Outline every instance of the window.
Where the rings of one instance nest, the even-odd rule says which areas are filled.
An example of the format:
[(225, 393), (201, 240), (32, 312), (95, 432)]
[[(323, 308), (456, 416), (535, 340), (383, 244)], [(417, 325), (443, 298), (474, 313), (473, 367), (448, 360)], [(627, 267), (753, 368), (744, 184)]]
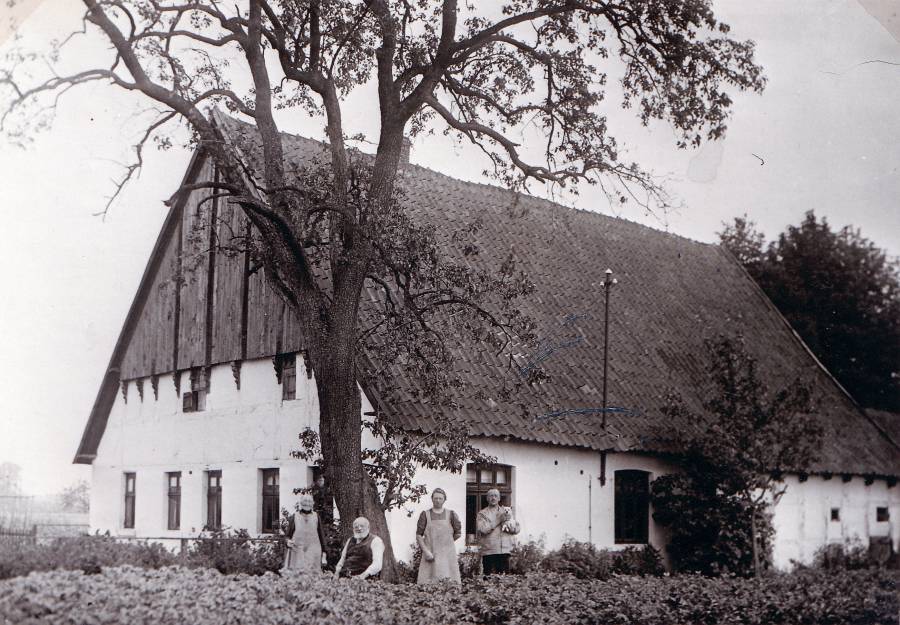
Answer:
[(207, 510), (206, 529), (211, 530), (218, 530), (222, 528), (221, 517), (222, 493), (222, 486), (221, 484), (222, 474), (221, 470), (206, 471), (207, 479)]
[(279, 469), (262, 469), (262, 533), (277, 533), (280, 529), (279, 481)]
[(125, 511), (123, 528), (132, 529), (135, 527), (135, 507), (136, 473), (125, 473)]
[(615, 544), (622, 544), (636, 543), (641, 544), (648, 542), (649, 524), (649, 473), (644, 471), (632, 470), (615, 471), (614, 478), (614, 520)]
[(876, 522), (887, 522), (890, 520), (889, 511), (888, 507), (876, 507)]
[(180, 529), (181, 488), (181, 472), (171, 472), (166, 474), (167, 478), (168, 506), (168, 518), (167, 527), (170, 531)]
[(282, 400), (292, 400), (296, 399), (296, 354), (282, 356)]
[(506, 465), (490, 464), (486, 465), (476, 464), (467, 464), (466, 469), (467, 480), (466, 491), (466, 507), (465, 530), (467, 543), (473, 543), (476, 539), (476, 520), (479, 511), (488, 505), (486, 498), (486, 492), (494, 487), (500, 492), (501, 498), (500, 505), (511, 506), (512, 493), (511, 478), (512, 467)]
[(208, 374), (205, 369), (199, 368), (195, 368), (190, 371), (191, 390), (182, 394), (183, 408), (183, 412), (188, 412), (201, 411), (205, 410), (205, 401), (208, 390)]
[(835, 522), (840, 521), (840, 509), (838, 508), (831, 508), (830, 515), (830, 517), (831, 521)]

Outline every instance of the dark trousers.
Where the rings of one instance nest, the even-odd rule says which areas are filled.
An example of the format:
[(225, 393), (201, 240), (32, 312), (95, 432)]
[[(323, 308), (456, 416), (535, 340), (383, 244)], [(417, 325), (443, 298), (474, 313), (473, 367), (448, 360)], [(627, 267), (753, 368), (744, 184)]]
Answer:
[(482, 556), (483, 573), (485, 576), (493, 574), (505, 574), (509, 572), (509, 564), (510, 554), (493, 554)]

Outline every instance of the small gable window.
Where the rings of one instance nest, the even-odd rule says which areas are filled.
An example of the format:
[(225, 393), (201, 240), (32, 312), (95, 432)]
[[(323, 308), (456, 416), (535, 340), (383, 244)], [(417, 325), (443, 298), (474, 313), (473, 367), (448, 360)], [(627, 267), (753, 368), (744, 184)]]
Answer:
[(282, 400), (292, 400), (296, 399), (296, 354), (282, 355)]
[(614, 528), (616, 544), (644, 544), (648, 542), (649, 526), (649, 472), (634, 470), (621, 470), (614, 473)]
[(876, 507), (876, 522), (888, 522), (890, 519), (889, 511), (888, 507)]
[(831, 508), (830, 515), (831, 521), (835, 522), (840, 521), (840, 509), (838, 508)]
[(182, 396), (183, 406), (183, 413), (192, 412), (205, 410), (206, 404), (206, 396), (209, 388), (208, 379), (208, 371), (202, 368), (195, 368), (190, 370), (190, 376), (191, 390), (184, 392)]

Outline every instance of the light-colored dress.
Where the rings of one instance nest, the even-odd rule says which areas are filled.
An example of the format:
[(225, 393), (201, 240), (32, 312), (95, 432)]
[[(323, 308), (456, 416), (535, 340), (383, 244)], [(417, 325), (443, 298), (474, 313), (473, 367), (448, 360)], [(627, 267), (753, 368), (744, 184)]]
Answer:
[(450, 521), (452, 513), (446, 508), (441, 518), (434, 518), (431, 509), (425, 512), (427, 521), (424, 536), (425, 545), (434, 556), (434, 560), (429, 562), (423, 556), (420, 561), (417, 580), (418, 585), (444, 579), (459, 583), (460, 575), (454, 539), (454, 531)]
[(287, 547), (283, 569), (289, 569), (304, 572), (321, 573), (321, 566), (322, 550), (320, 540), (318, 515), (314, 513), (306, 514), (294, 513), (293, 518), (294, 531), (291, 537), (295, 545), (294, 547)]

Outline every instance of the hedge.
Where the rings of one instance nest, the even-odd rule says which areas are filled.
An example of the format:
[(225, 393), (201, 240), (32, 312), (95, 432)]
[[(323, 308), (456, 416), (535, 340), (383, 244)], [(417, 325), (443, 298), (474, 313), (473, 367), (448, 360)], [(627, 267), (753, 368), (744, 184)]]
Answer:
[(213, 569), (174, 567), (151, 569), (124, 566), (104, 568), (98, 575), (78, 571), (45, 571), (0, 582), (0, 622), (34, 625), (44, 623), (104, 625), (116, 623), (170, 625), (178, 623), (211, 624), (384, 624), (483, 623), (487, 625), (563, 624), (648, 625), (786, 624), (797, 625), (898, 625), (897, 573), (875, 570), (826, 572), (806, 571), (754, 580), (730, 578), (613, 576), (603, 581), (545, 572), (468, 581), (461, 586), (439, 585), (424, 588), (411, 584), (391, 585), (375, 581), (333, 580), (328, 576), (304, 576), (296, 574), (224, 575)]

